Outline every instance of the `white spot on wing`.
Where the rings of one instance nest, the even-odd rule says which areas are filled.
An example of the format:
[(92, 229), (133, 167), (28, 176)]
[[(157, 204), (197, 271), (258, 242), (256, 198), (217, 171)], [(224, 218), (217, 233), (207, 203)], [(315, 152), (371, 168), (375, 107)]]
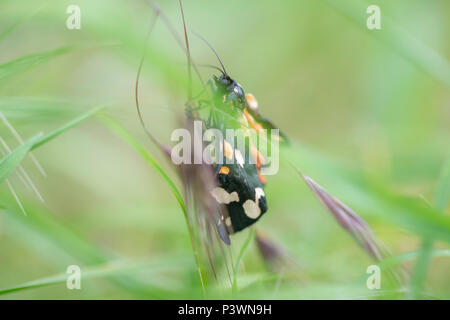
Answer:
[(260, 198), (265, 196), (265, 194), (262, 188), (256, 188), (255, 191), (255, 201), (257, 204)]
[(245, 213), (249, 218), (254, 219), (258, 218), (259, 214), (260, 216), (261, 211), (258, 205), (255, 201), (248, 199), (250, 200), (245, 201), (243, 205), (243, 208)]
[(225, 190), (223, 188), (217, 187), (216, 186), (211, 193), (218, 203), (224, 204), (228, 204), (231, 202), (239, 202), (239, 197), (237, 192), (235, 191), (231, 193), (229, 193)]
[(265, 196), (265, 194), (262, 188), (255, 188), (255, 201), (251, 200), (250, 199), (244, 202), (243, 207), (245, 213), (249, 218), (254, 219), (259, 218), (257, 217), (261, 214), (261, 210), (259, 207), (259, 200), (260, 198)]

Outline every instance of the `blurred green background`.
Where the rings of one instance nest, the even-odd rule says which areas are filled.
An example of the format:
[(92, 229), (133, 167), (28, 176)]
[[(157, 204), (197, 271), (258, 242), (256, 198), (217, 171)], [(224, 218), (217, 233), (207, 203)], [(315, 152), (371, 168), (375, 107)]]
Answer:
[[(299, 168), (357, 211), (395, 255), (421, 250), (424, 238), (435, 237), (433, 257), (425, 260), (424, 295), (450, 299), (450, 222), (448, 206), (448, 179), (438, 183), (450, 146), (450, 19), (449, 0), (341, 1), (192, 0), (183, 2), (188, 28), (207, 38), (219, 53), (230, 75), (258, 99), (262, 113), (276, 123), (294, 142), (289, 155)], [(95, 116), (33, 151), (48, 174), (43, 178), (28, 156), (22, 164), (45, 199), (44, 204), (12, 173), (9, 178), (28, 215), (24, 216), (4, 181), (0, 187), (0, 289), (28, 283), (25, 288), (0, 296), (7, 299), (178, 298), (202, 298), (188, 232), (180, 209), (167, 184), (132, 148)], [(178, 184), (176, 174), (147, 138), (139, 124), (134, 103), (135, 78), (144, 46), (148, 46), (141, 82), (141, 102), (146, 123), (160, 140), (169, 144), (171, 130), (176, 128), (186, 97), (186, 57), (162, 21), (158, 21), (147, 43), (146, 36), (153, 12), (146, 1), (97, 0), (93, 1), (0, 1), (0, 109), (24, 139), (59, 127), (82, 113), (102, 104), (158, 161)], [(268, 178), (266, 190), (270, 210), (257, 224), (301, 266), (296, 272), (301, 281), (285, 279), (270, 274), (254, 243), (248, 248), (240, 274), (240, 298), (401, 298), (410, 285), (391, 291), (372, 291), (365, 287), (366, 268), (373, 263), (321, 205), (293, 169), (284, 162), (278, 174)], [(66, 267), (75, 264), (92, 277), (82, 280), (82, 290), (65, 289)], [(192, 55), (197, 63), (217, 64), (214, 56), (201, 40), (191, 36)], [(177, 0), (159, 1), (164, 12), (181, 36), (182, 23)], [(71, 3), (81, 7), (81, 30), (70, 30), (66, 28), (67, 8)], [(366, 9), (369, 4), (380, 5), (382, 30), (368, 30)], [(12, 149), (19, 144), (2, 123), (0, 134)], [(233, 235), (233, 253), (236, 257), (246, 234)], [(412, 272), (418, 257), (413, 254), (403, 265)], [(206, 297), (228, 296), (226, 287)], [(212, 76), (211, 69), (200, 69), (205, 80)], [(439, 196), (444, 208), (429, 209), (436, 201)]]

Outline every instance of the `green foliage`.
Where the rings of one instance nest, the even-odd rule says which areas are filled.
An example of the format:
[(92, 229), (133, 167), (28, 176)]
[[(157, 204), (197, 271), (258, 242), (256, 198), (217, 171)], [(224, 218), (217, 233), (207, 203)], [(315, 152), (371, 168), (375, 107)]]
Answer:
[(61, 55), (66, 54), (74, 50), (74, 47), (70, 46), (67, 46), (39, 53), (27, 55), (0, 65), (0, 81), (5, 81), (7, 78), (20, 73), (28, 70), (56, 57)]
[(0, 162), (0, 182), (3, 182), (13, 170), (17, 168), (28, 152), (39, 147), (48, 142), (54, 138), (77, 125), (90, 117), (103, 108), (103, 107), (99, 108), (96, 108), (72, 120), (63, 126), (45, 135), (41, 133), (33, 137), (26, 141), (3, 158)]
[[(145, 38), (152, 14), (146, 1), (119, 1), (113, 6), (101, 1), (78, 1), (82, 11), (82, 29), (70, 31), (64, 25), (66, 2), (52, 1), (40, 9), (31, 4), (19, 7), (11, 0), (0, 3), (0, 48), (6, 58), (0, 62), (0, 110), (26, 140), (0, 161), (0, 235), (2, 243), (0, 254), (0, 293), (3, 298), (135, 298), (139, 299), (214, 298), (361, 299), (450, 298), (450, 219), (448, 214), (450, 163), (444, 161), (450, 140), (448, 107), (450, 75), (448, 38), (449, 22), (442, 14), (449, 11), (449, 2), (424, 3), (419, 1), (378, 1), (382, 11), (382, 31), (370, 31), (365, 28), (365, 1), (273, 1), (185, 2), (188, 29), (198, 31), (214, 45), (231, 76), (258, 98), (261, 112), (275, 123), (293, 140), (291, 146), (281, 150), (282, 160), (279, 174), (269, 177), (266, 189), (269, 211), (257, 225), (283, 245), (300, 267), (293, 274), (273, 274), (251, 245), (254, 231), (233, 235), (230, 252), (233, 257), (231, 283), (209, 281), (204, 291), (198, 277), (198, 262), (194, 258), (186, 206), (172, 167), (152, 153), (134, 112), (134, 80), (144, 46), (148, 49), (142, 72), (141, 101), (144, 117), (151, 131), (168, 145), (173, 124), (183, 110), (187, 82), (185, 55), (160, 19), (146, 44)], [(299, 178), (291, 165), (309, 176), (363, 217), (394, 255), (379, 264), (385, 272), (401, 264), (413, 271), (408, 283), (398, 286), (382, 279), (382, 290), (372, 292), (365, 287), (367, 265), (374, 264), (335, 222)], [(42, 191), (46, 204), (39, 203), (13, 173), (21, 164)], [(200, 64), (216, 64), (215, 57), (200, 40), (190, 36), (193, 59)], [(72, 264), (81, 265), (83, 290), (65, 290), (66, 268)], [(182, 30), (176, 1), (160, 3), (177, 32)], [(31, 150), (49, 173), (47, 179), (37, 176), (26, 157)], [(8, 177), (28, 210), (26, 217), (21, 214), (4, 181)], [(0, 126), (0, 134), (10, 145), (18, 145), (5, 126)], [(214, 71), (200, 67), (203, 80), (209, 79)], [(86, 112), (86, 106), (107, 105), (114, 100), (114, 108), (97, 107)], [(201, 90), (200, 82), (194, 78), (194, 93)], [(424, 18), (425, 9), (433, 24)]]
[(239, 273), (241, 264), (241, 260), (242, 260), (247, 249), (254, 238), (255, 236), (255, 230), (253, 227), (252, 229), (248, 234), (247, 238), (241, 248), (239, 252), (235, 266), (233, 268), (233, 274), (232, 291), (234, 295), (236, 295), (238, 291), (238, 287), (237, 280)]
[(17, 167), (27, 154), (32, 148), (38, 142), (42, 136), (42, 134), (39, 134), (28, 140), (2, 159), (0, 163), (0, 182), (3, 182), (13, 170)]
[[(415, 299), (419, 297), (425, 281), (433, 251), (434, 239), (432, 235), (424, 238), (419, 256), (415, 265), (411, 279), (411, 288), (410, 297)], [(439, 178), (435, 188), (433, 206), (438, 210), (443, 211), (447, 205), (450, 198), (450, 158), (444, 164)]]

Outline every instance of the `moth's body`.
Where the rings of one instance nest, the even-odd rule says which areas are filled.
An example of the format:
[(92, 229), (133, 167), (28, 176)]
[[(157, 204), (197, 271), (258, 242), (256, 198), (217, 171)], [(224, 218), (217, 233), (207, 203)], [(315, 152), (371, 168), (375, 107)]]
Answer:
[[(224, 139), (221, 143), (223, 154), (223, 158), (221, 162), (215, 165), (217, 187), (211, 193), (218, 203), (226, 205), (229, 216), (224, 220), (230, 233), (241, 231), (256, 222), (268, 210), (264, 188), (265, 180), (259, 172), (264, 159), (251, 142), (246, 151), (237, 149), (232, 142)], [(252, 95), (245, 95), (244, 91), (241, 86), (227, 75), (223, 74), (219, 77), (214, 77), (210, 82), (214, 106), (218, 111), (215, 117), (210, 116), (206, 126), (210, 128), (215, 128), (221, 130), (225, 134), (226, 129), (244, 129), (243, 133), (250, 128), (260, 131), (261, 125), (257, 126), (257, 123), (250, 113), (256, 111), (256, 109), (249, 111), (251, 102), (253, 107), (256, 101)]]
[[(213, 219), (218, 233), (225, 244), (230, 245), (229, 234), (242, 230), (256, 222), (267, 210), (267, 204), (264, 189), (265, 179), (261, 174), (260, 168), (265, 165), (265, 158), (249, 139), (244, 151), (234, 147), (234, 141), (227, 141), (222, 138), (223, 156), (223, 161), (216, 161), (212, 166), (185, 166), (183, 178), (186, 184), (187, 194), (201, 205), (200, 212), (205, 213), (200, 220), (205, 228), (207, 237), (211, 240), (210, 226)], [(193, 97), (192, 92), (192, 75), (194, 70), (203, 85), (204, 83), (196, 65), (192, 59), (182, 4), (179, 0), (184, 29), (185, 49), (188, 65), (188, 99), (185, 105), (185, 110), (191, 126), (193, 119), (201, 120), (206, 128), (216, 129), (220, 130), (225, 138), (227, 129), (242, 129), (244, 141), (249, 135), (249, 129), (253, 129), (259, 134), (266, 128), (275, 128), (268, 120), (260, 116), (256, 99), (250, 94), (245, 94), (243, 88), (229, 76), (222, 62), (216, 52), (208, 42), (202, 38), (218, 58), (221, 68), (210, 66), (220, 71), (221, 75), (213, 77), (204, 88), (199, 96)], [(147, 129), (140, 111), (138, 99), (138, 84), (145, 53), (139, 67), (135, 89), (137, 110), (142, 126), (153, 141), (158, 144), (165, 153), (169, 154), (164, 146), (160, 144)], [(172, 33), (176, 33), (156, 3), (151, 0), (150, 3), (157, 17), (161, 15)], [(205, 190), (209, 190), (219, 207), (211, 197), (204, 197)], [(204, 108), (209, 109), (209, 115), (203, 112)], [(195, 171), (192, 167), (203, 169)], [(154, 25), (152, 23), (149, 36)], [(196, 182), (192, 183), (187, 177)], [(200, 184), (205, 189), (199, 188)]]
[[(228, 210), (230, 220), (225, 220), (228, 229), (237, 232), (249, 226), (257, 221), (268, 209), (263, 185), (258, 177), (255, 165), (247, 164), (242, 167), (237, 164), (219, 166), (216, 177), (219, 187), (213, 190), (212, 194), (219, 203), (225, 203)], [(230, 197), (226, 202), (222, 201), (225, 199), (219, 197), (218, 194), (226, 192)], [(222, 170), (227, 167), (230, 170)]]

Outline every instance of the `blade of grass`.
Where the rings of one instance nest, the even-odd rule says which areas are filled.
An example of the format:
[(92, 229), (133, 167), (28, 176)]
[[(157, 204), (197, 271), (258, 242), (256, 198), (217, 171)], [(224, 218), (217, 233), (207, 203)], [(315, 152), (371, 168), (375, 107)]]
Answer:
[(196, 238), (194, 230), (191, 226), (188, 213), (183, 196), (173, 181), (158, 163), (140, 143), (119, 123), (113, 118), (105, 113), (103, 113), (98, 116), (103, 122), (107, 126), (114, 132), (116, 133), (130, 145), (134, 149), (138, 152), (141, 156), (163, 179), (168, 185), (171, 191), (175, 197), (183, 213), (189, 234), (194, 255), (194, 258), (198, 268), (200, 281), (203, 283), (202, 268), (198, 254), (198, 250), (196, 246)]
[(40, 6), (40, 7), (30, 14), (21, 18), (11, 25), (3, 30), (4, 31), (0, 32), (0, 42), (5, 38), (18, 27), (25, 23), (25, 22), (29, 20), (33, 17), (46, 6), (49, 4), (47, 3), (45, 4)]
[(238, 289), (237, 279), (241, 262), (242, 259), (246, 251), (253, 239), (255, 235), (255, 229), (253, 228), (252, 227), (244, 243), (241, 248), (237, 259), (235, 265), (233, 275), (232, 290), (232, 294), (235, 298), (236, 297)]
[(409, 230), (421, 236), (431, 236), (450, 243), (450, 218), (434, 208), (427, 207), (417, 199), (396, 194), (386, 186), (378, 183), (366, 173), (361, 172), (361, 170), (342, 165), (335, 159), (328, 155), (320, 155), (317, 151), (311, 150), (301, 145), (292, 143), (288, 148), (284, 149), (281, 155), (286, 162), (291, 163), (326, 186), (332, 193), (362, 215), (369, 215), (378, 220), (382, 220), (393, 225)]
[(16, 148), (10, 153), (3, 158), (0, 163), (0, 183), (4, 181), (15, 169), (21, 162), (36, 143), (42, 138), (43, 134), (39, 132), (39, 134), (29, 139), (22, 144)]
[[(0, 97), (0, 110), (5, 116), (8, 119), (16, 124), (20, 123), (22, 125), (36, 125), (37, 122), (44, 121), (52, 121), (59, 118), (65, 117), (74, 117), (79, 113), (78, 109), (72, 101), (68, 99), (58, 99), (38, 96), (16, 97), (8, 96), (10, 97)], [(29, 119), (33, 119), (33, 123), (30, 123)], [(60, 107), (64, 104), (64, 108)]]
[(21, 162), (24, 159), (28, 152), (33, 150), (39, 147), (53, 139), (68, 130), (74, 127), (95, 114), (106, 107), (101, 105), (101, 107), (95, 108), (89, 111), (70, 121), (61, 127), (45, 135), (39, 134), (33, 137), (28, 140), (23, 144), (16, 148), (10, 153), (1, 160), (0, 165), (0, 183), (12, 172)]
[[(421, 41), (414, 37), (400, 26), (386, 14), (382, 13), (382, 29), (375, 32), (371, 32), (371, 36), (387, 44), (387, 46), (396, 52), (406, 60), (413, 64), (450, 87), (450, 64), (444, 57)], [(336, 9), (352, 21), (357, 23), (358, 26), (366, 27), (365, 19), (368, 17), (364, 14), (369, 4), (358, 1), (342, 1), (322, 0), (327, 4)]]
[[(392, 256), (385, 259), (379, 263), (380, 268), (385, 269), (389, 269), (399, 264), (407, 261), (412, 260), (420, 256), (421, 252), (420, 250), (416, 251), (413, 251), (404, 253), (396, 256)], [(450, 257), (450, 250), (448, 249), (435, 249), (430, 251), (430, 256), (435, 257)]]
[(129, 144), (132, 148), (136, 150), (141, 157), (152, 167), (156, 170), (156, 171), (163, 179), (167, 183), (169, 187), (176, 199), (186, 219), (188, 218), (185, 204), (181, 193), (174, 182), (159, 164), (139, 142), (119, 123), (115, 119), (108, 115), (103, 113), (98, 116), (104, 124), (117, 134)]
[[(433, 248), (434, 240), (432, 236), (424, 237), (419, 255), (419, 256), (413, 270), (410, 283), (410, 290), (408, 298), (415, 299), (419, 298), (425, 282), (431, 260)], [(441, 173), (436, 186), (433, 202), (433, 207), (443, 213), (450, 197), (450, 157), (444, 164), (442, 168)]]
[[(24, 243), (27, 248), (32, 247), (41, 256), (47, 261), (52, 261), (51, 265), (65, 268), (74, 261), (79, 265), (97, 265), (106, 263), (112, 260), (123, 259), (121, 255), (90, 243), (77, 231), (70, 226), (66, 226), (51, 213), (42, 208), (41, 210), (31, 207), (30, 214), (26, 217), (19, 214), (15, 205), (2, 198), (2, 207), (5, 208), (4, 223), (8, 226), (5, 231), (11, 236), (16, 237), (17, 241)], [(173, 291), (145, 282), (142, 278), (129, 274), (107, 277), (111, 282), (123, 290), (126, 290), (137, 297), (141, 297), (156, 299), (161, 299), (165, 297), (176, 297)]]
[(5, 63), (0, 65), (0, 81), (5, 80), (6, 78), (20, 73), (26, 71), (31, 68), (39, 65), (51, 59), (68, 53), (72, 51), (77, 48), (74, 46), (65, 46), (59, 48), (39, 53), (32, 54), (21, 57)]
[[(180, 267), (186, 259), (168, 259), (162, 260), (159, 258), (156, 262), (155, 259), (140, 261), (112, 261), (102, 264), (90, 267), (85, 267), (81, 268), (81, 275), (82, 287), (85, 280), (97, 278), (105, 278), (113, 276), (117, 277), (119, 275), (121, 276), (129, 274), (133, 272), (145, 269), (146, 272), (153, 271), (160, 269), (166, 272), (167, 268)], [(0, 289), (0, 295), (43, 287), (59, 284), (66, 283), (68, 276), (67, 272), (54, 275), (42, 278), (10, 287)], [(163, 275), (154, 275), (160, 277)]]
[(433, 205), (437, 210), (443, 212), (448, 204), (450, 197), (450, 158), (449, 156), (442, 168), (437, 184), (435, 188), (434, 196)]
[(345, 230), (353, 237), (357, 244), (363, 248), (371, 257), (377, 261), (382, 259), (384, 253), (383, 246), (375, 236), (369, 225), (350, 208), (332, 195), (326, 190), (309, 177), (303, 174), (296, 168), (297, 171), (302, 178), (323, 205), (332, 215), (341, 226)]
[(52, 131), (45, 135), (40, 139), (32, 146), (31, 150), (33, 150), (39, 147), (53, 139), (63, 133), (76, 126), (82, 122), (88, 119), (107, 107), (108, 106), (99, 106), (88, 111), (75, 118), (59, 128), (53, 131)]

